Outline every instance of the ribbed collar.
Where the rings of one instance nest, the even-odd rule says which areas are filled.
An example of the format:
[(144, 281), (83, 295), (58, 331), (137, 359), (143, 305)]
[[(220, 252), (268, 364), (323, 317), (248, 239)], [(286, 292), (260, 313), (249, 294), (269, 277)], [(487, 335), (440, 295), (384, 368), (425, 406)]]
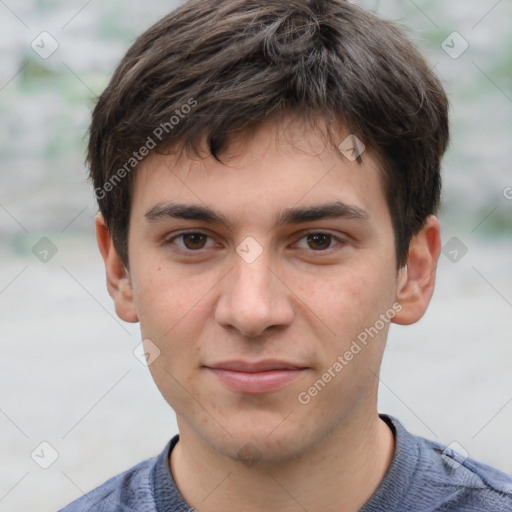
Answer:
[[(381, 414), (381, 418), (391, 429), (395, 438), (395, 452), (389, 468), (384, 478), (376, 491), (359, 512), (381, 512), (385, 510), (391, 510), (396, 511), (400, 509), (400, 504), (408, 492), (418, 466), (419, 454), (419, 447), (415, 436), (411, 435), (401, 424), (398, 420), (390, 416)], [(151, 472), (151, 483), (157, 512), (190, 512), (193, 508), (186, 503), (177, 488), (169, 466), (170, 454), (180, 438), (176, 434), (167, 445), (163, 452), (157, 458)]]

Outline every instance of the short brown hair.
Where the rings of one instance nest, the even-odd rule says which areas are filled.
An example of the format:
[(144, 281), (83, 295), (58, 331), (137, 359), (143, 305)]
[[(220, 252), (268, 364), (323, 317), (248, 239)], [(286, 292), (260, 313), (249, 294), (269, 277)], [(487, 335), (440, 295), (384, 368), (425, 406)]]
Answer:
[(427, 217), (437, 211), (441, 190), (440, 163), (448, 142), (448, 102), (442, 86), (423, 58), (397, 26), (343, 0), (191, 0), (158, 22), (138, 38), (125, 55), (95, 107), (90, 130), (88, 161), (98, 203), (121, 258), (128, 265), (127, 243), (133, 175), (138, 163), (149, 151), (172, 148), (176, 143), (199, 152), (200, 143), (206, 140), (209, 152), (218, 159), (232, 132), (247, 132), (260, 123), (294, 111), (305, 119), (320, 118), (334, 126), (344, 126), (375, 151), (383, 168), (386, 196), (394, 228), (397, 262), (400, 267), (406, 262), (410, 240), (422, 227)]

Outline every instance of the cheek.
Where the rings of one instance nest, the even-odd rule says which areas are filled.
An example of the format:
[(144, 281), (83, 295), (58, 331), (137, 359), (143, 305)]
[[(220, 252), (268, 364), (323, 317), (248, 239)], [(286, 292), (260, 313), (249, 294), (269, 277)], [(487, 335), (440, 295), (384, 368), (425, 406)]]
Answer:
[(302, 283), (300, 297), (308, 307), (326, 321), (336, 325), (346, 326), (351, 323), (356, 323), (364, 318), (366, 311), (373, 310), (375, 306), (374, 301), (378, 295), (375, 284), (367, 273), (351, 271), (345, 269), (334, 271), (328, 275), (312, 277), (297, 276), (297, 281)]
[[(343, 353), (359, 335), (375, 325), (381, 314), (385, 314), (391, 307), (393, 303), (393, 282), (392, 278), (393, 274), (382, 269), (374, 268), (358, 272), (338, 271), (327, 278), (306, 280), (302, 277), (303, 284), (300, 295), (307, 309), (314, 313), (317, 322), (327, 327), (331, 335), (327, 336), (332, 341), (324, 344), (324, 348), (331, 358), (336, 354)], [(375, 340), (385, 338), (388, 323), (384, 328), (380, 328)], [(374, 343), (369, 351), (379, 354), (381, 343)], [(382, 327), (380, 321), (377, 327)], [(324, 336), (320, 338), (326, 340)]]
[[(153, 378), (162, 395), (178, 414), (195, 407), (195, 400), (190, 400), (190, 396), (198, 397), (199, 393), (195, 385), (200, 348), (199, 341), (208, 319), (208, 311), (212, 309), (208, 296), (204, 291), (210, 289), (205, 278), (182, 278), (156, 271), (139, 277), (135, 290), (136, 299), (142, 337), (151, 340), (158, 348), (160, 355), (148, 366)], [(194, 414), (201, 414), (200, 406)]]
[(206, 276), (195, 276), (184, 277), (178, 272), (171, 272), (157, 266), (152, 271), (150, 265), (146, 265), (145, 272), (135, 276), (134, 283), (134, 297), (140, 322), (142, 336), (152, 339), (163, 348), (167, 346), (182, 343), (188, 346), (194, 333), (199, 329), (208, 314), (210, 296), (205, 292), (213, 287)]

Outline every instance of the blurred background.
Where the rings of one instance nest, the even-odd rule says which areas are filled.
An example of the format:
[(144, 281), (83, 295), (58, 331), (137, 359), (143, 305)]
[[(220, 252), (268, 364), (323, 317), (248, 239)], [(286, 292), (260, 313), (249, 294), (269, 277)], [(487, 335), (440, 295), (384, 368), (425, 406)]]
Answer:
[[(176, 6), (178, 2), (115, 0), (0, 0), (0, 511), (54, 511), (119, 472), (159, 452), (177, 430), (174, 415), (160, 395), (135, 350), (141, 341), (138, 326), (125, 324), (118, 319), (106, 290), (102, 263), (94, 242), (93, 223), (96, 207), (83, 162), (90, 112), (116, 65), (136, 36)], [(397, 416), (411, 432), (438, 441), (508, 472), (512, 472), (512, 171), (512, 6), (510, 0), (371, 0), (354, 2), (402, 24), (445, 84), (451, 100), (452, 141), (444, 163), (443, 246), (435, 297), (426, 316), (415, 327), (392, 327), (381, 375), (380, 411)]]

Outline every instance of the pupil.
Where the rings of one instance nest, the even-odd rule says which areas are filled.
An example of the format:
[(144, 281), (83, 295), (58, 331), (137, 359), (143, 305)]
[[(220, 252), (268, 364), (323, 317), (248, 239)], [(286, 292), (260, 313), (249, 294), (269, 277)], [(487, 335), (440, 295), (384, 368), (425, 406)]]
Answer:
[[(308, 243), (312, 249), (316, 250), (325, 249), (329, 247), (331, 239), (330, 235), (322, 234), (315, 234), (307, 236)], [(317, 247), (311, 247), (311, 245), (315, 246)]]
[(184, 235), (184, 239), (185, 245), (188, 249), (199, 249), (203, 247), (205, 239), (205, 235), (199, 234), (186, 234), (188, 235)]

